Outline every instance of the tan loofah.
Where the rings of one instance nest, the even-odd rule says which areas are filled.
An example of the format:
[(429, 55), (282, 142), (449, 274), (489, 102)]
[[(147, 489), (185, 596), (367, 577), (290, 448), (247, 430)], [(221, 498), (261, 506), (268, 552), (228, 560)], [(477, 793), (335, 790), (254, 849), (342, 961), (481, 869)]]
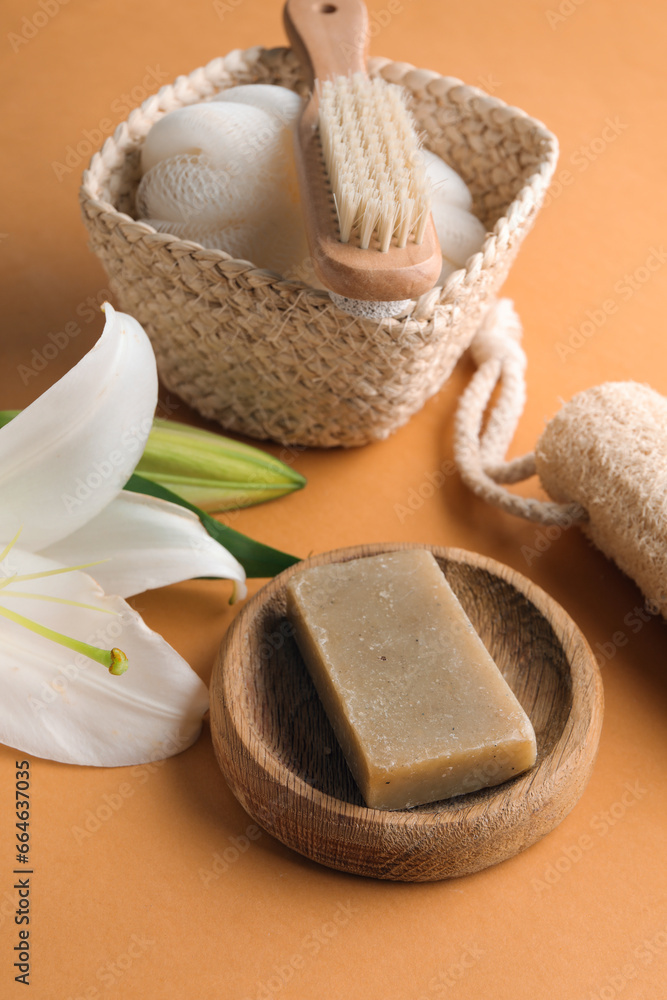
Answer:
[(205, 416), (234, 431), (287, 444), (323, 446), (360, 445), (384, 437), (406, 422), (441, 386), (473, 336), (535, 218), (557, 161), (557, 141), (539, 121), (455, 79), (383, 59), (370, 60), (369, 72), (405, 87), (425, 145), (450, 163), (460, 173), (473, 194), (473, 210), (489, 232), (483, 247), (439, 287), (423, 297), (402, 316), (381, 321), (352, 317), (336, 308), (326, 293), (309, 287), (309, 260), (294, 274), (283, 276), (135, 221), (141, 145), (151, 126), (168, 111), (213, 97), (220, 91), (239, 84), (274, 83), (303, 93), (304, 85), (299, 65), (289, 49), (256, 48), (231, 53), (165, 87), (135, 110), (92, 158), (79, 195), (92, 247), (104, 265), (121, 308), (138, 319), (152, 338), (162, 382)]
[[(521, 325), (510, 301), (504, 298), (489, 309), (472, 345), (471, 353), (478, 367), (458, 406), (455, 430), (455, 457), (464, 482), (480, 497), (503, 510), (530, 520), (567, 527), (576, 523), (607, 556), (636, 581), (654, 610), (667, 618), (667, 399), (648, 387), (634, 382), (608, 383), (578, 393), (546, 426), (535, 451), (508, 462), (504, 458), (523, 408), (525, 397), (525, 356), (520, 343)], [(537, 474), (550, 501), (521, 497), (507, 490), (504, 485), (519, 482)], [(496, 388), (501, 387), (485, 423), (484, 417)]]
[(649, 601), (664, 614), (667, 610), (667, 399), (647, 386), (632, 382), (605, 384), (577, 393), (550, 422), (538, 442), (535, 452), (536, 471), (545, 490), (555, 501), (579, 503), (586, 511), (589, 519), (581, 526), (593, 542), (638, 584)]

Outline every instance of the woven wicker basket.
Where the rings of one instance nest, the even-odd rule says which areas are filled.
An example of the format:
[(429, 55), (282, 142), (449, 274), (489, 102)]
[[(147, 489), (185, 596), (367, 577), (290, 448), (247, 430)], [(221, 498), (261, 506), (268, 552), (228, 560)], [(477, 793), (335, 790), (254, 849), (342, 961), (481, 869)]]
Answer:
[(443, 383), (470, 342), (484, 312), (499, 289), (543, 199), (557, 160), (557, 142), (541, 123), (458, 80), (383, 59), (370, 60), (369, 72), (404, 86), (427, 147), (442, 156), (462, 175), (473, 193), (475, 212), (490, 232), (482, 249), (440, 287), (421, 297), (405, 316), (379, 322), (353, 318), (335, 308), (327, 294), (214, 250), (158, 232), (133, 218), (141, 144), (152, 124), (170, 110), (208, 98), (223, 88), (256, 82), (280, 84), (304, 93), (299, 64), (289, 49), (255, 49), (230, 53), (163, 88), (131, 113), (93, 158), (83, 178), (80, 200), (92, 247), (103, 263), (121, 308), (141, 321), (153, 343), (163, 384), (204, 415), (241, 434), (306, 446), (359, 445), (385, 437), (408, 420)]

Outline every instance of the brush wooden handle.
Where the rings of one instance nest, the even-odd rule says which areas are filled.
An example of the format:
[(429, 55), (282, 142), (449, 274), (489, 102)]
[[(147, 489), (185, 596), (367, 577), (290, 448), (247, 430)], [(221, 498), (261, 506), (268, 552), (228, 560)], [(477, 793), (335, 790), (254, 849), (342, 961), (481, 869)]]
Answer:
[(312, 91), (295, 132), (295, 153), (305, 225), (313, 266), (319, 278), (330, 290), (351, 299), (384, 302), (413, 298), (431, 289), (439, 276), (442, 265), (442, 257), (432, 218), (428, 220), (422, 244), (411, 242), (404, 248), (391, 247), (385, 254), (376, 249), (363, 249), (340, 241), (336, 212), (322, 157), (318, 128), (318, 98), (313, 86), (315, 81), (360, 72), (366, 75), (366, 57), (369, 33), (367, 12), (362, 0), (287, 0), (284, 10), (284, 22), (289, 39), (306, 72)]
[(359, 0), (333, 0), (329, 3), (318, 0), (287, 0), (284, 10), (284, 22), (286, 31), (292, 47), (308, 74), (311, 89), (315, 81), (358, 72), (366, 73), (366, 61), (368, 49), (368, 15), (364, 3)]

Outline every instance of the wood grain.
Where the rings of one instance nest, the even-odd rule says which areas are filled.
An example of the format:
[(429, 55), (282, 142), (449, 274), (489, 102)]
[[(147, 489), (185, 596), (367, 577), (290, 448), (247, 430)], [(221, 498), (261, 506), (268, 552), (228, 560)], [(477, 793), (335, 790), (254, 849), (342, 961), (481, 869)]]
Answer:
[(530, 771), (501, 785), (401, 812), (369, 809), (363, 803), (298, 650), (285, 615), (285, 586), (292, 573), (304, 567), (422, 546), (396, 543), (343, 549), (313, 557), (282, 573), (251, 599), (231, 627), (220, 650), (211, 681), (211, 729), (218, 762), (237, 799), (258, 823), (288, 846), (322, 864), (356, 874), (403, 881), (430, 881), (468, 874), (511, 857), (549, 833), (576, 804), (590, 776), (599, 741), (603, 709), (602, 685), (596, 662), (583, 636), (565, 612), (541, 590), (511, 569), (485, 557), (455, 549), (430, 548), (472, 622), (533, 723), (537, 736), (538, 761)]
[(434, 286), (442, 268), (442, 256), (433, 220), (429, 218), (422, 243), (409, 242), (405, 248), (391, 247), (385, 253), (379, 251), (376, 238), (368, 250), (340, 241), (336, 211), (324, 164), (318, 130), (318, 98), (313, 86), (315, 79), (323, 80), (360, 72), (366, 75), (366, 58), (369, 35), (367, 10), (361, 0), (333, 0), (329, 3), (310, 0), (287, 0), (284, 10), (285, 28), (293, 48), (302, 63), (311, 90), (295, 132), (295, 156), (305, 227), (314, 269), (328, 289), (349, 298), (370, 301), (391, 301), (415, 298)]

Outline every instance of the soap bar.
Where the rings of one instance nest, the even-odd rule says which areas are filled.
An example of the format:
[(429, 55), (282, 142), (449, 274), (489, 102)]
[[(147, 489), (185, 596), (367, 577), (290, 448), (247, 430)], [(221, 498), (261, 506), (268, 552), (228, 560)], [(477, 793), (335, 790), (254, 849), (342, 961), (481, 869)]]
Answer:
[(536, 754), (535, 734), (528, 718), (470, 622), (432, 554), (426, 550), (410, 549), (304, 569), (292, 578), (287, 589), (287, 614), (294, 627), (297, 643), (353, 775), (368, 806), (383, 809), (404, 809), (498, 784), (534, 765)]

